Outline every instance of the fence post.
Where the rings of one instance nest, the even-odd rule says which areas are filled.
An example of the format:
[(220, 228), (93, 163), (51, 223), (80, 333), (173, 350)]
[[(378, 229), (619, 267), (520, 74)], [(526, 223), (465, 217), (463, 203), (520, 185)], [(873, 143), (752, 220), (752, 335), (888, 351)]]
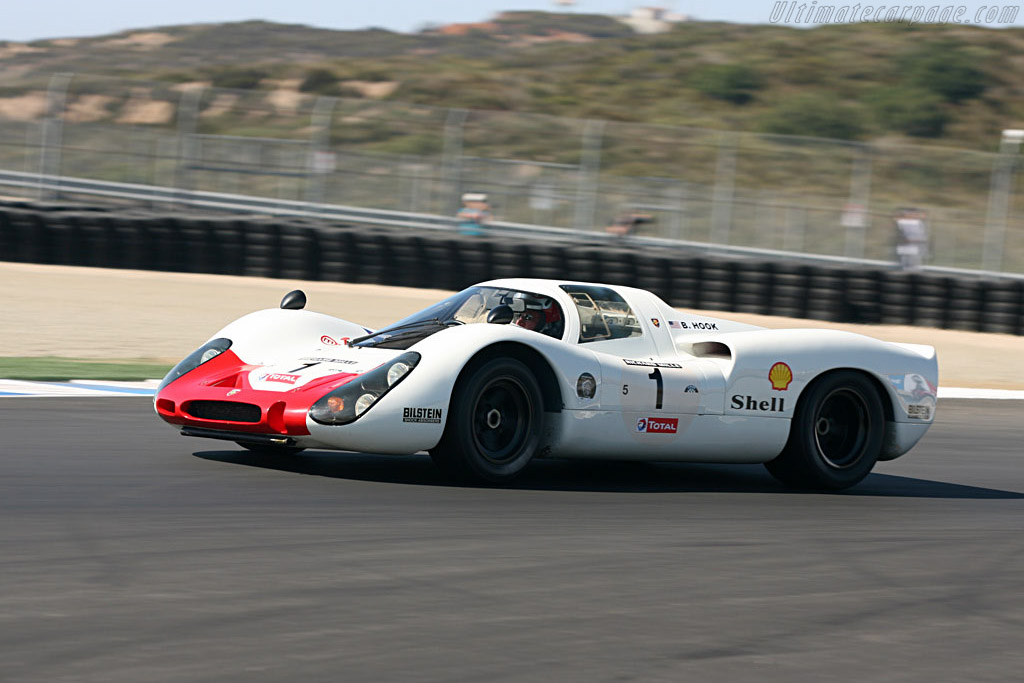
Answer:
[(307, 165), (306, 204), (324, 203), (324, 188), (326, 175), (335, 171), (335, 166), (330, 155), (330, 126), (334, 108), (338, 98), (326, 96), (319, 96), (315, 102), (311, 116), (311, 125), (310, 148)]
[(731, 212), (734, 195), (735, 172), (737, 156), (737, 135), (733, 133), (723, 133), (720, 137), (716, 164), (715, 181), (713, 194), (711, 243), (728, 244), (731, 230)]
[(852, 209), (851, 214), (846, 221), (846, 237), (844, 254), (848, 258), (854, 258), (863, 259), (865, 252), (865, 246), (870, 197), (872, 168), (871, 147), (867, 145), (858, 146), (859, 152), (854, 158), (851, 171), (849, 203), (848, 209)]
[(464, 126), (468, 116), (468, 110), (462, 109), (450, 109), (444, 127), (444, 134), (442, 153), (442, 187), (446, 189), (448, 196), (447, 201), (442, 201), (441, 206), (444, 215), (455, 216), (461, 205), (461, 172), (464, 130)]
[(203, 89), (202, 87), (182, 92), (178, 110), (178, 148), (175, 187), (184, 190), (189, 190), (189, 167), (192, 162), (192, 153), (195, 142), (194, 138), (197, 127), (199, 105)]
[(674, 192), (676, 204), (672, 222), (671, 237), (676, 240), (683, 240), (686, 230), (686, 215), (688, 200), (688, 187), (686, 181), (678, 181)]
[(792, 197), (786, 197), (787, 204), (786, 209), (786, 225), (784, 241), (784, 250), (802, 252), (804, 249), (804, 244), (806, 217), (803, 207), (796, 205)]
[(1005, 249), (1005, 239), (1008, 217), (1009, 202), (1017, 156), (1022, 140), (1019, 135), (1007, 135), (1018, 131), (1004, 131), (999, 152), (994, 161), (990, 189), (986, 221), (982, 269), (990, 271), (1001, 271), (1003, 266), (1003, 253)]
[(583, 132), (574, 221), (574, 227), (579, 230), (588, 230), (594, 228), (598, 190), (601, 150), (605, 121), (591, 119), (586, 121)]
[[(39, 169), (38, 199), (59, 198), (59, 181), (63, 135), (64, 114), (67, 92), (74, 75), (70, 73), (58, 73), (51, 77), (47, 93), (47, 111), (42, 130)], [(54, 187), (48, 191), (45, 184), (48, 179), (53, 181)]]

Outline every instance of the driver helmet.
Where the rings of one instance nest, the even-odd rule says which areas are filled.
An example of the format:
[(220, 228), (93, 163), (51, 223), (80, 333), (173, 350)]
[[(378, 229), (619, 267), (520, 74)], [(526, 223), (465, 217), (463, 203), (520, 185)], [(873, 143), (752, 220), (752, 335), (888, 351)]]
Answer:
[[(561, 320), (561, 312), (554, 300), (548, 297), (537, 296), (522, 292), (516, 292), (513, 297), (513, 301), (523, 300), (523, 310), (515, 312), (512, 323), (522, 328), (543, 333), (553, 330)], [(513, 309), (520, 307), (513, 305)]]

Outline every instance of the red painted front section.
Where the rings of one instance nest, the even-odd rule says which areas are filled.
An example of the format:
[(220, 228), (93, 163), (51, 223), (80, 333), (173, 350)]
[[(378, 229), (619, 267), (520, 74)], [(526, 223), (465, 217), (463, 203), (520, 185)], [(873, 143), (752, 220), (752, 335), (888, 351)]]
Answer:
[[(263, 366), (244, 364), (238, 356), (229, 349), (168, 385), (157, 395), (155, 403), (158, 415), (170, 424), (224, 430), (238, 432), (300, 436), (309, 434), (306, 424), (306, 416), (312, 404), (332, 390), (359, 375), (351, 373), (339, 373), (316, 379), (304, 386), (282, 392), (265, 391), (253, 389), (247, 379), (250, 372)], [(253, 404), (260, 408), (260, 421), (255, 423), (197, 418), (189, 413), (190, 403), (204, 400)]]

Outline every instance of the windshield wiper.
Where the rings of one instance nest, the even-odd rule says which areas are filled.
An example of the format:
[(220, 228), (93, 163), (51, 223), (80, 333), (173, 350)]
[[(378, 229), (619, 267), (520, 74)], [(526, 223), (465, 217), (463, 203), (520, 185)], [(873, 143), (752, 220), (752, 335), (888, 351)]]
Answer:
[(350, 347), (367, 340), (371, 339), (380, 335), (431, 325), (447, 326), (451, 322), (459, 323), (461, 321), (443, 321), (437, 317), (423, 320), (416, 321), (390, 328), (388, 328), (349, 340), (348, 345)]

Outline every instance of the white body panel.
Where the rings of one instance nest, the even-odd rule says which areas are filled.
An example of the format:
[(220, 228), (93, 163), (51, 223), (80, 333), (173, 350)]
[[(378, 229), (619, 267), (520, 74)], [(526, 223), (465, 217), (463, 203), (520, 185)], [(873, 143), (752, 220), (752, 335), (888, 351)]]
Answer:
[[(308, 436), (297, 437), (298, 445), (382, 453), (411, 453), (435, 447), (443, 435), (452, 393), (461, 371), (475, 355), (499, 344), (517, 344), (532, 350), (551, 368), (560, 394), (561, 411), (547, 413), (542, 454), (571, 457), (731, 462), (763, 462), (773, 459), (784, 447), (801, 393), (817, 376), (835, 369), (855, 369), (871, 376), (890, 404), (883, 459), (899, 456), (914, 445), (934, 419), (937, 363), (932, 347), (893, 344), (850, 333), (817, 329), (771, 330), (673, 309), (646, 290), (608, 286), (627, 301), (641, 325), (643, 336), (578, 344), (581, 324), (571, 297), (559, 287), (560, 280), (499, 280), (481, 284), (518, 289), (555, 298), (565, 314), (565, 332), (560, 340), (509, 325), (470, 324), (443, 329), (408, 347), (422, 356), (415, 369), (354, 422), (341, 426), (324, 426), (307, 417)], [(233, 339), (232, 349), (245, 363), (260, 367), (248, 375), (255, 390), (285, 392), (333, 373), (364, 373), (405, 351), (352, 347), (337, 342), (366, 333), (365, 327), (313, 312), (272, 309), (244, 316), (213, 336)], [(404, 408), (439, 409), (443, 417), (437, 422), (409, 422), (402, 419)], [(597, 380), (597, 395), (588, 399), (577, 396), (577, 379), (586, 372)]]

